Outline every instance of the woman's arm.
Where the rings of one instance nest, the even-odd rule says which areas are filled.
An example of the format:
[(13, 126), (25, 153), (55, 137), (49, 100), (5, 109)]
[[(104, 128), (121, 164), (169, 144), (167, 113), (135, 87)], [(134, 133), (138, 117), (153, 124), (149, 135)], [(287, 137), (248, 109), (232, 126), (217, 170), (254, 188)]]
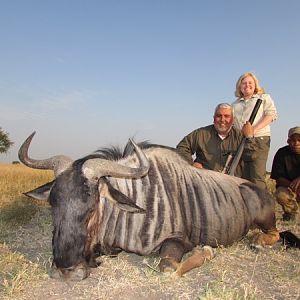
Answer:
[(270, 115), (265, 115), (260, 121), (253, 126), (254, 134), (258, 131), (271, 123), (272, 123), (273, 119), (274, 118)]

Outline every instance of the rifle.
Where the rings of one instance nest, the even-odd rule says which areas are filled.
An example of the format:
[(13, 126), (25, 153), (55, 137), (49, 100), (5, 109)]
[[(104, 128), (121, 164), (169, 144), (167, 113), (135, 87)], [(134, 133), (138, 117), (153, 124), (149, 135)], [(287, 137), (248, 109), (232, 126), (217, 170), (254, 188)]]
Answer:
[[(239, 162), (245, 146), (246, 138), (244, 136), (239, 146), (235, 155), (234, 157), (232, 153), (229, 153), (224, 167), (222, 171), (222, 173), (228, 174), (234, 176), (235, 171), (237, 166)], [(252, 125), (256, 116), (257, 113), (262, 102), (262, 99), (257, 99), (256, 103), (252, 111), (251, 115), (249, 119), (250, 124)]]

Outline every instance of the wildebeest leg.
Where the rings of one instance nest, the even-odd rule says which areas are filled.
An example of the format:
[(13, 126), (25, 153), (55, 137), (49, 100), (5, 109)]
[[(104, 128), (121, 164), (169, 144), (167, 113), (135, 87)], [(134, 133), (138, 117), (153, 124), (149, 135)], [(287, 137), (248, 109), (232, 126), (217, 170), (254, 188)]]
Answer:
[(164, 241), (162, 245), (160, 250), (160, 254), (161, 260), (159, 264), (159, 268), (161, 272), (172, 272), (176, 270), (178, 266), (178, 265), (187, 249), (186, 249), (181, 241), (173, 239), (169, 239)]
[(177, 276), (181, 276), (185, 273), (197, 267), (200, 267), (206, 260), (210, 260), (214, 257), (214, 253), (213, 249), (209, 246), (204, 246), (203, 248), (197, 247), (194, 248), (192, 254), (188, 258), (178, 265), (178, 267), (176, 271)]
[[(274, 201), (271, 196), (266, 190), (258, 188), (258, 187), (250, 183), (240, 184), (240, 188), (241, 194), (250, 211), (256, 211), (256, 215), (253, 222), (257, 227), (264, 232), (259, 234), (252, 240), (251, 246), (258, 247), (271, 246), (275, 244), (280, 238), (279, 233), (276, 227), (275, 209), (275, 205)], [(258, 198), (260, 199), (260, 203), (249, 201), (252, 196), (252, 192), (255, 188)]]
[(269, 211), (262, 214), (255, 220), (255, 224), (264, 232), (260, 233), (253, 238), (251, 245), (255, 247), (259, 247), (270, 246), (274, 245), (280, 238), (279, 232), (276, 227), (276, 223), (275, 214), (273, 211)]
[(273, 230), (266, 231), (262, 233), (257, 234), (253, 239), (251, 245), (257, 248), (267, 246), (272, 246), (281, 238), (277, 229), (273, 229)]

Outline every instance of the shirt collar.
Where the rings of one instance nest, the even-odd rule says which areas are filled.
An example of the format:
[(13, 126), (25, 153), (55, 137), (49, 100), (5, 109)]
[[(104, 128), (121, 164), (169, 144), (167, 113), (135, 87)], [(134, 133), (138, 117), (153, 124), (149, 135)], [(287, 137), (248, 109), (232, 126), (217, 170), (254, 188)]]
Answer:
[[(258, 99), (259, 97), (259, 95), (258, 94), (254, 94), (251, 98), (247, 99), (248, 100), (254, 99)], [(242, 97), (241, 97), (237, 100), (240, 101), (245, 101), (245, 99)]]
[(233, 126), (233, 124), (231, 127), (228, 133), (225, 137), (221, 138), (218, 132), (214, 126), (213, 124), (213, 129), (215, 133), (215, 135), (219, 137), (220, 139), (224, 140), (225, 139), (232, 134)]

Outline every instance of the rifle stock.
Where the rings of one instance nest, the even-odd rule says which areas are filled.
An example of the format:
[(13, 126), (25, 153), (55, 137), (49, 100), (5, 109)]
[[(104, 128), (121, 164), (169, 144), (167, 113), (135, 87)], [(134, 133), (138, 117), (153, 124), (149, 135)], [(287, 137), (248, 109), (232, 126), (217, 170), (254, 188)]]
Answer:
[[(228, 163), (226, 162), (225, 166), (222, 172), (230, 175), (234, 176), (236, 168), (239, 162), (243, 152), (245, 145), (246, 139), (244, 136), (231, 163), (229, 161)], [(251, 115), (249, 119), (250, 124), (252, 125), (253, 123), (260, 106), (262, 102), (262, 99), (257, 99), (256, 103), (252, 111)], [(227, 166), (230, 164), (230, 167)]]

